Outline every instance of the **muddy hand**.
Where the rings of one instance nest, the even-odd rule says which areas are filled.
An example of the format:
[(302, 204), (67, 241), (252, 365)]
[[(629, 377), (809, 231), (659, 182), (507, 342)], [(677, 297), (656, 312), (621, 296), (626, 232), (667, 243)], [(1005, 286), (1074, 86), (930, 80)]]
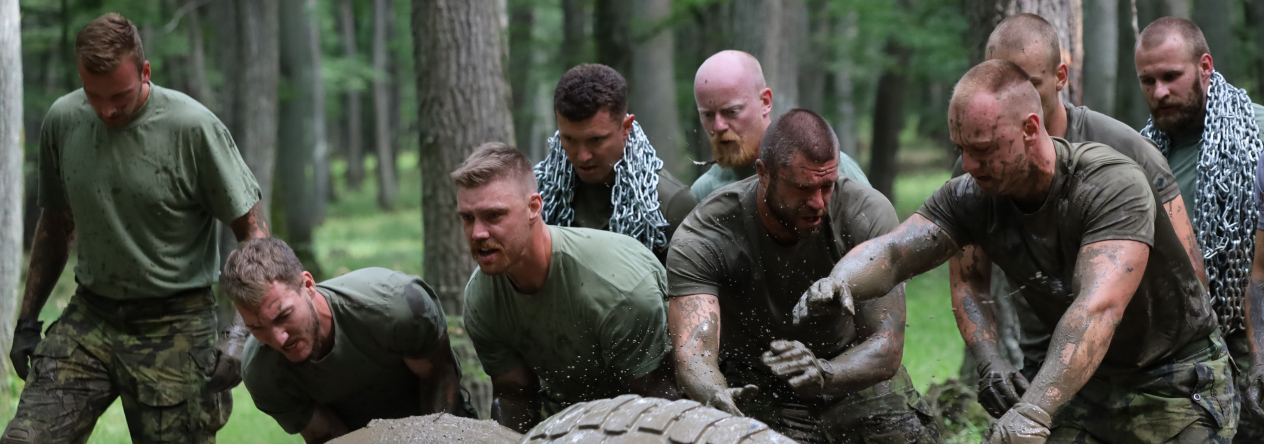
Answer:
[(1032, 404), (1020, 402), (994, 423), (984, 444), (1044, 444), (1050, 435), (1051, 416), (1041, 408)]
[(231, 389), (236, 386), (242, 381), (241, 372), (241, 357), (246, 338), (238, 334), (230, 333), (216, 344), (216, 354), (218, 358), (214, 369), (210, 376), (210, 380), (207, 384), (207, 389), (213, 392), (217, 392)]
[(979, 377), (978, 384), (978, 401), (993, 418), (1000, 418), (1012, 407), (1019, 402), (1029, 385), (1025, 377), (1012, 365), (998, 354), (981, 360), (977, 367)]
[(1243, 398), (1243, 407), (1251, 412), (1255, 416), (1256, 420), (1264, 420), (1264, 387), (1264, 365), (1256, 364), (1250, 367), (1246, 375), (1247, 386)]
[(759, 391), (757, 386), (748, 384), (742, 387), (729, 388), (716, 392), (711, 399), (707, 400), (706, 405), (736, 416), (746, 416), (740, 411), (740, 407), (744, 405), (758, 395)]
[(850, 315), (854, 315), (855, 311), (853, 302), (850, 292), (849, 286), (842, 282), (838, 282), (830, 276), (817, 281), (807, 290), (793, 310), (793, 321), (795, 325), (799, 324), (810, 315), (819, 315), (831, 313), (838, 313), (840, 309)]
[(771, 343), (770, 350), (762, 354), (762, 362), (770, 368), (775, 375), (786, 381), (799, 396), (808, 399), (819, 397), (823, 393), (827, 376), (833, 373), (832, 368), (827, 361), (817, 359), (811, 351), (805, 345), (798, 341), (776, 340)]

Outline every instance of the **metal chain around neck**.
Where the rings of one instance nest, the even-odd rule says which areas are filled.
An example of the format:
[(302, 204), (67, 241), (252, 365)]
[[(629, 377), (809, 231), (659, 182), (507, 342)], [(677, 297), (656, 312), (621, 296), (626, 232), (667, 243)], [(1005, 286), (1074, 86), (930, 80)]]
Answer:
[[(1245, 91), (1228, 84), (1219, 72), (1213, 72), (1208, 90), (1204, 124), (1197, 164), (1196, 202), (1184, 202), (1197, 207), (1191, 213), (1198, 241), (1202, 249), (1209, 283), (1209, 293), (1223, 333), (1228, 334), (1245, 327), (1243, 305), (1248, 287), (1254, 251), (1254, 233), (1259, 215), (1253, 200), (1255, 168), (1262, 146), (1251, 100)], [(1158, 130), (1151, 119), (1140, 133), (1156, 142), (1166, 158), (1171, 148), (1171, 136)]]
[[(634, 122), (624, 149), (624, 156), (614, 167), (616, 177), (611, 196), (613, 211), (609, 221), (609, 231), (632, 236), (654, 252), (667, 245), (666, 228), (668, 224), (660, 208), (658, 190), (659, 178), (657, 172), (663, 168), (663, 162), (649, 142), (638, 122)], [(542, 216), (547, 224), (570, 227), (574, 220), (573, 200), (576, 177), (571, 164), (560, 144), (559, 136), (557, 132), (548, 140), (549, 152), (546, 158), (534, 168), (544, 206)]]

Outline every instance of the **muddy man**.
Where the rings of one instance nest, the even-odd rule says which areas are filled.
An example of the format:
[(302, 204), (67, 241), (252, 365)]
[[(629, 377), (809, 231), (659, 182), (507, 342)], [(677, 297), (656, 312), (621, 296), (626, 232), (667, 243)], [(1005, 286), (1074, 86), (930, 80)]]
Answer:
[[(1010, 60), (990, 60), (971, 69), (956, 85), (949, 109), (950, 136), (962, 152), (966, 175), (951, 180), (929, 197), (919, 211), (890, 233), (856, 247), (835, 266), (830, 276), (814, 284), (795, 308), (795, 319), (807, 322), (881, 298), (901, 282), (936, 267), (971, 245), (1000, 265), (1053, 334), (1046, 361), (1019, 400), (992, 426), (986, 443), (1099, 442), (1229, 442), (1236, 430), (1238, 406), (1227, 350), (1216, 326), (1205, 290), (1142, 168), (1116, 151), (1099, 143), (1072, 144), (1049, 136), (1044, 127), (1040, 98), (1028, 75)], [(965, 303), (961, 334), (975, 342), (995, 341), (998, 336), (993, 319), (977, 306)], [(974, 261), (959, 257), (963, 275), (988, 272), (986, 268), (971, 268)], [(973, 293), (986, 294), (988, 279), (970, 279)]]

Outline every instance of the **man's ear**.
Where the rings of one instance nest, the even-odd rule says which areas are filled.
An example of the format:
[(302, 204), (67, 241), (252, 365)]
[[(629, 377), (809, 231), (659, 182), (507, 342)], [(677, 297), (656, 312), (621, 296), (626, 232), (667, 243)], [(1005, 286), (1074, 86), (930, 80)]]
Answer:
[(766, 187), (771, 179), (771, 172), (768, 167), (763, 161), (762, 159), (757, 159), (755, 163), (757, 176), (759, 177), (760, 188)]
[(1203, 86), (1205, 87), (1209, 86), (1210, 79), (1213, 71), (1214, 71), (1214, 60), (1210, 54), (1203, 54), (1199, 59), (1198, 67), (1199, 71), (1200, 80)]
[(1068, 82), (1069, 73), (1068, 66), (1064, 63), (1060, 62), (1056, 70), (1056, 74), (1055, 91), (1060, 92), (1065, 88)]
[(622, 132), (625, 139), (630, 136), (630, 132), (632, 128), (632, 125), (635, 119), (635, 115), (630, 113), (623, 118), (622, 124)]
[(541, 218), (543, 205), (542, 198), (538, 192), (536, 193), (532, 193), (528, 198), (528, 203), (529, 219), (533, 221), (533, 222)]
[(302, 275), (303, 280), (302, 284), (304, 288), (314, 289), (316, 285), (314, 278), (308, 271), (304, 271)]
[(1038, 142), (1042, 123), (1039, 115), (1035, 113), (1029, 113), (1024, 119), (1022, 124), (1023, 136), (1025, 145), (1032, 146)]
[(769, 117), (772, 109), (773, 101), (773, 91), (769, 88), (764, 88), (760, 93), (760, 98), (762, 105), (762, 117)]

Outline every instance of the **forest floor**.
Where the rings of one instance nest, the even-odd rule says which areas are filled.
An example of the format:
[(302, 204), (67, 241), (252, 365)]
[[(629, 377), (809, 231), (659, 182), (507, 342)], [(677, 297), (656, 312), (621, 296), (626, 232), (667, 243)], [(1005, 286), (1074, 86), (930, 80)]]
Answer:
[[(376, 204), (371, 159), (364, 184), (359, 191), (348, 191), (343, 182), (336, 183), (338, 200), (328, 204), (326, 221), (316, 231), (316, 245), (321, 267), (329, 278), (352, 270), (372, 266), (380, 266), (418, 275), (422, 274), (422, 240), (420, 179), (415, 152), (405, 152), (399, 156), (401, 184), (397, 209), (389, 213), (380, 212)], [(946, 265), (909, 281), (906, 289), (908, 313), (903, 361), (919, 392), (926, 393), (927, 389), (957, 375), (962, 360), (963, 344), (951, 312)], [(301, 437), (287, 434), (269, 417), (254, 406), (244, 385), (233, 389), (234, 409), (230, 421), (218, 434), (218, 442), (226, 444), (247, 443), (302, 443)], [(927, 151), (939, 148), (904, 149), (900, 164), (911, 166), (896, 182), (895, 208), (902, 220), (912, 214), (930, 194), (948, 179), (947, 169), (921, 168), (925, 158), (942, 155)], [(126, 421), (120, 403), (116, 401), (99, 420), (89, 444), (129, 443)], [(40, 318), (48, 324), (64, 309), (74, 289), (73, 256)], [(978, 442), (980, 433), (987, 425), (980, 422), (948, 426), (948, 442)], [(22, 384), (9, 367), (0, 370), (14, 388), (11, 398), (0, 404), (0, 427), (12, 418)], [(479, 364), (469, 353), (460, 353), (467, 376), (487, 380)], [(458, 320), (452, 320), (450, 330), (458, 348), (469, 348)], [(344, 177), (341, 164), (335, 164), (333, 177)]]

